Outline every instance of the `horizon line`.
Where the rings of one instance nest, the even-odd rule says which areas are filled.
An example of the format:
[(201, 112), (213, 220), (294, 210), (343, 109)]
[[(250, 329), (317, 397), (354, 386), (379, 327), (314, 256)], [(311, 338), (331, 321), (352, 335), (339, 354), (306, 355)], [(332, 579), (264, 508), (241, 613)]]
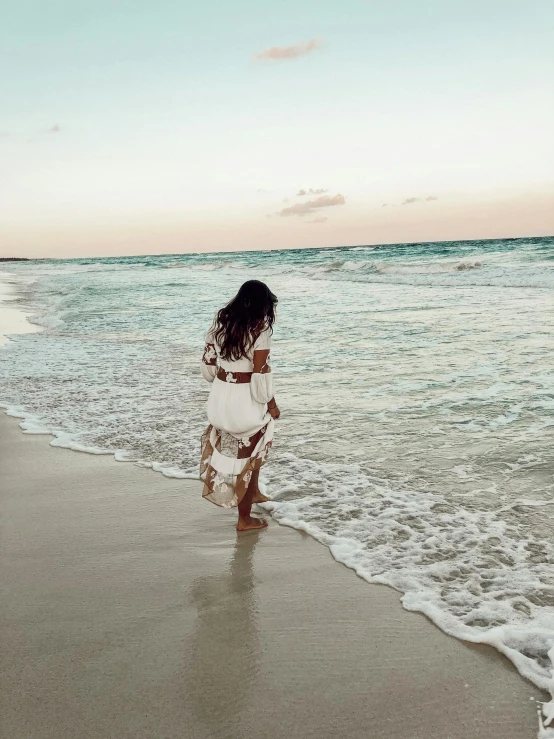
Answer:
[(512, 241), (554, 238), (554, 233), (539, 236), (492, 237), (492, 238), (457, 239), (430, 241), (392, 242), (347, 244), (328, 246), (286, 247), (251, 249), (233, 249), (220, 251), (166, 252), (146, 254), (142, 253), (137, 254), (103, 255), (90, 256), (86, 255), (73, 257), (16, 257), (12, 256), (0, 257), (0, 262), (21, 261), (69, 261), (85, 259), (122, 259), (140, 257), (144, 258), (153, 257), (198, 255), (207, 254), (254, 253), (280, 251), (304, 251), (317, 249), (321, 250), (346, 249), (369, 247), (415, 246), (426, 244), (444, 244), (501, 241)]

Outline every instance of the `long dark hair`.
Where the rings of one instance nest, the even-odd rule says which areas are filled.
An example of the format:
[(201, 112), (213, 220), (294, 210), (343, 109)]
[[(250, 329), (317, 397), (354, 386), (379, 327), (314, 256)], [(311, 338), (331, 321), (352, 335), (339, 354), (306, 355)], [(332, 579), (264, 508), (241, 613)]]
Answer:
[(275, 320), (275, 308), (278, 302), (277, 298), (265, 284), (257, 280), (250, 280), (243, 284), (234, 298), (224, 307), (218, 311), (212, 327), (212, 331), (215, 341), (219, 345), (221, 358), (228, 361), (237, 360), (246, 356), (261, 332), (268, 327), (271, 331)]

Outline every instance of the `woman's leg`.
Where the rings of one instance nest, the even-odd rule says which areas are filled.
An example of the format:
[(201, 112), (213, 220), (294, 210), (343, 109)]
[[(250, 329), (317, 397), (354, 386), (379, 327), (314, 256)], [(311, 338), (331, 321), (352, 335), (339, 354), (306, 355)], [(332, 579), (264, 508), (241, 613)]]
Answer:
[(258, 482), (259, 472), (255, 471), (252, 475), (249, 485), (245, 494), (238, 506), (238, 523), (236, 528), (240, 531), (263, 528), (267, 526), (266, 520), (251, 517), (251, 509), (254, 499), (255, 493), (259, 492), (258, 487)]
[(255, 484), (255, 488), (253, 494), (252, 503), (261, 503), (269, 501), (270, 499), (262, 493), (259, 488), (259, 469), (253, 473), (251, 483)]

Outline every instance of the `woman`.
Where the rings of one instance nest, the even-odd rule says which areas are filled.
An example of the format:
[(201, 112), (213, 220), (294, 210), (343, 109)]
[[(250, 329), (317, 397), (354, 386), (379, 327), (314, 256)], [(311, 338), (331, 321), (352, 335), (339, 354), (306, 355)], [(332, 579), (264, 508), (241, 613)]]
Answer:
[(273, 440), (274, 422), (280, 415), (273, 393), (271, 369), (269, 365), (270, 346), (277, 299), (265, 284), (254, 279), (243, 284), (235, 298), (219, 311), (207, 336), (202, 362), (202, 376), (212, 384), (207, 409), (209, 425), (202, 437), (202, 449), (200, 476), (204, 483), (203, 497), (222, 507), (238, 507), (238, 531), (265, 528), (267, 521), (250, 516), (252, 504), (269, 500), (260, 491), (258, 486), (259, 470), (266, 460)]

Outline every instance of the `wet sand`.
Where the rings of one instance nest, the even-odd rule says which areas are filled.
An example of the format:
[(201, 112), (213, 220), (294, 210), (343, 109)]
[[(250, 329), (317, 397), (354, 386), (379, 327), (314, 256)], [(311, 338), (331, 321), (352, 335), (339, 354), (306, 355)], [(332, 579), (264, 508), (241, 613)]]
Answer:
[(27, 319), (30, 314), (17, 307), (17, 303), (18, 295), (11, 283), (10, 274), (5, 271), (0, 269), (0, 346), (8, 342), (7, 335), (35, 332), (41, 330), (40, 326), (30, 323)]
[(520, 677), (508, 661), (491, 648), (465, 644), (445, 635), (422, 616), (402, 610), (397, 592), (385, 587), (369, 585), (333, 559), (326, 549), (307, 536), (271, 522), (267, 531), (235, 534), (235, 514), (202, 501), (198, 481), (176, 480), (103, 456), (82, 454), (48, 446), (49, 437), (22, 434), (15, 419), (0, 417), (1, 593), (1, 685), (0, 727), (2, 739), (149, 739), (297, 739), (359, 739), (534, 739), (537, 734), (536, 700), (546, 697)]

